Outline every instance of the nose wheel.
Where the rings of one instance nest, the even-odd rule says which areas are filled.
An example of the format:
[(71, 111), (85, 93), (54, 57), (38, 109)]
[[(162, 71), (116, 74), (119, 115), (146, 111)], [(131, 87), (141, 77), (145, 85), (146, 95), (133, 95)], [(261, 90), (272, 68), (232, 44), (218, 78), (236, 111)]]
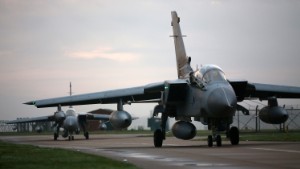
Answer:
[(58, 133), (54, 133), (54, 140), (56, 141), (58, 137)]
[(208, 142), (208, 147), (212, 147), (213, 145), (213, 140), (212, 135), (209, 135), (207, 140)]
[(212, 147), (213, 146), (213, 142), (216, 142), (216, 146), (219, 147), (223, 146), (222, 145), (222, 139), (220, 135), (219, 134), (217, 135), (213, 135), (215, 136), (209, 135), (207, 140), (208, 146), (208, 147)]
[(69, 141), (74, 140), (74, 136), (72, 135), (73, 136), (69, 136)]
[(220, 135), (217, 135), (215, 139), (216, 139), (216, 143), (218, 147), (222, 146), (222, 140)]

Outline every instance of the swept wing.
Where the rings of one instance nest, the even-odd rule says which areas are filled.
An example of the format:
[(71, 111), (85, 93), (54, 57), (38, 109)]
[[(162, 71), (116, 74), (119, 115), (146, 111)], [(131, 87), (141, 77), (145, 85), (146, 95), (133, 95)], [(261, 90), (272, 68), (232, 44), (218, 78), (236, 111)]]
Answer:
[[(82, 118), (89, 120), (109, 120), (110, 115), (113, 111), (114, 110), (106, 109), (98, 109), (86, 113), (80, 114), (78, 115), (79, 119), (84, 119)], [(42, 122), (51, 121), (55, 121), (55, 119), (54, 115), (49, 115), (51, 116), (43, 116), (31, 118), (26, 118), (17, 120), (13, 120), (6, 123), (8, 124), (27, 123), (32, 122)]]
[(54, 107), (59, 105), (63, 106), (74, 105), (99, 104), (104, 104), (117, 103), (121, 98), (124, 103), (129, 102), (134, 102), (147, 101), (155, 99), (159, 99), (161, 96), (161, 92), (159, 91), (162, 91), (164, 87), (164, 83), (163, 82), (159, 83), (154, 83), (143, 86), (113, 90), (106, 91), (94, 93), (85, 94), (54, 98), (34, 101), (30, 101), (23, 104), (34, 105), (39, 108), (44, 107)]
[(54, 121), (54, 119), (53, 115), (49, 116), (44, 116), (32, 118), (27, 118), (16, 120), (10, 121), (6, 123), (8, 124), (14, 124), (21, 123), (36, 122), (41, 122), (50, 121)]
[[(112, 90), (100, 92), (85, 94), (62, 97), (47, 99), (32, 101), (23, 104), (34, 105), (39, 108), (46, 107), (55, 107), (59, 105), (63, 106), (74, 105), (99, 104), (106, 104), (117, 103), (121, 98), (124, 103), (131, 102), (129, 103), (142, 102), (158, 102), (161, 98), (161, 92), (165, 90), (166, 82), (162, 82), (158, 83), (154, 83), (143, 86), (128, 88)], [(228, 80), (232, 86), (236, 94), (238, 101), (242, 101), (245, 99), (255, 99), (266, 100), (271, 97), (282, 98), (300, 98), (300, 87), (289, 86), (279, 85), (263, 84), (259, 83), (250, 83), (247, 81), (236, 81)], [(178, 84), (184, 85), (186, 82), (182, 80), (175, 80), (173, 81), (167, 81), (168, 84)], [(98, 116), (94, 114), (95, 117)]]
[(292, 99), (293, 98), (300, 98), (300, 87), (289, 86), (281, 85), (264, 84), (260, 83), (250, 83), (246, 81), (230, 81), (229, 79), (229, 82), (232, 86), (235, 92), (238, 99), (238, 101), (242, 101), (245, 99), (255, 99), (266, 100), (271, 97)]

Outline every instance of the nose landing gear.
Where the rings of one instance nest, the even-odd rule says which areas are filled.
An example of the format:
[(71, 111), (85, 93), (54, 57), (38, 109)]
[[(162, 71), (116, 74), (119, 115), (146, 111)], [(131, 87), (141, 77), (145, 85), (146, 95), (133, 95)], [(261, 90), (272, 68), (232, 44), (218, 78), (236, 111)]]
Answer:
[(72, 135), (71, 135), (68, 137), (69, 141), (74, 140), (74, 136)]
[[(227, 133), (227, 137), (229, 138), (232, 145), (238, 145), (239, 143), (239, 131), (237, 127), (231, 127)], [(216, 146), (219, 147), (223, 146), (222, 145), (222, 139), (220, 135), (221, 134), (217, 134), (216, 131), (213, 130), (213, 134), (208, 136), (207, 143), (208, 143), (208, 147), (212, 147), (213, 146), (213, 142), (216, 142)]]
[(208, 147), (212, 147), (213, 146), (213, 142), (216, 142), (217, 147), (223, 146), (222, 145), (222, 139), (220, 135), (218, 134), (216, 135), (209, 135), (207, 140), (208, 144)]

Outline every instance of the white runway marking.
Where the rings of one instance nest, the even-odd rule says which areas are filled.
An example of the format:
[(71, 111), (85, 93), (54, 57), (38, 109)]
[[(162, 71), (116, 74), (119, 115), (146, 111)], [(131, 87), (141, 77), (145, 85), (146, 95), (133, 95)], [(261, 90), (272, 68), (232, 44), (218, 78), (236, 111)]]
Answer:
[(300, 153), (300, 151), (293, 150), (289, 150), (277, 149), (263, 148), (250, 148), (253, 149), (257, 150), (270, 151), (280, 152), (293, 153)]
[(184, 158), (170, 157), (163, 156), (159, 155), (152, 155), (147, 153), (143, 153), (131, 151), (122, 151), (106, 149), (96, 149), (99, 151), (104, 151), (112, 154), (116, 156), (122, 157), (125, 159), (124, 160), (128, 161), (128, 158), (132, 158), (141, 159), (149, 161), (162, 162), (166, 164), (164, 165), (175, 166), (194, 167), (219, 167), (230, 166), (230, 164), (220, 163), (209, 163), (202, 161), (197, 161), (189, 159)]

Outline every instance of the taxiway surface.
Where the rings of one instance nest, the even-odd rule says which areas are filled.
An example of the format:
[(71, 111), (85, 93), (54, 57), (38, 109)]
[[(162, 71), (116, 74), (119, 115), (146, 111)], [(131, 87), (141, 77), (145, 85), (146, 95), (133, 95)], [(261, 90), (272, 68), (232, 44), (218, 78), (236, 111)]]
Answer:
[(234, 169), (240, 168), (247, 169), (258, 169), (262, 168), (266, 169), (299, 168), (300, 164), (300, 142), (242, 142), (237, 146), (231, 146), (229, 142), (224, 141), (222, 147), (207, 147), (206, 141), (197, 141), (193, 140), (189, 141), (179, 140), (169, 136), (164, 143), (162, 148), (153, 148), (153, 138), (142, 135), (128, 134), (102, 135), (91, 135), (90, 140), (86, 140), (82, 137), (76, 135), (74, 141), (69, 141), (61, 138), (57, 141), (53, 141), (51, 136), (1, 136), (0, 140), (20, 144), (29, 144), (44, 147), (55, 147), (75, 150), (108, 157), (114, 159), (132, 163), (141, 168), (149, 169), (158, 168), (170, 169), (183, 168), (187, 169), (192, 168), (219, 169), (225, 169), (229, 168)]

